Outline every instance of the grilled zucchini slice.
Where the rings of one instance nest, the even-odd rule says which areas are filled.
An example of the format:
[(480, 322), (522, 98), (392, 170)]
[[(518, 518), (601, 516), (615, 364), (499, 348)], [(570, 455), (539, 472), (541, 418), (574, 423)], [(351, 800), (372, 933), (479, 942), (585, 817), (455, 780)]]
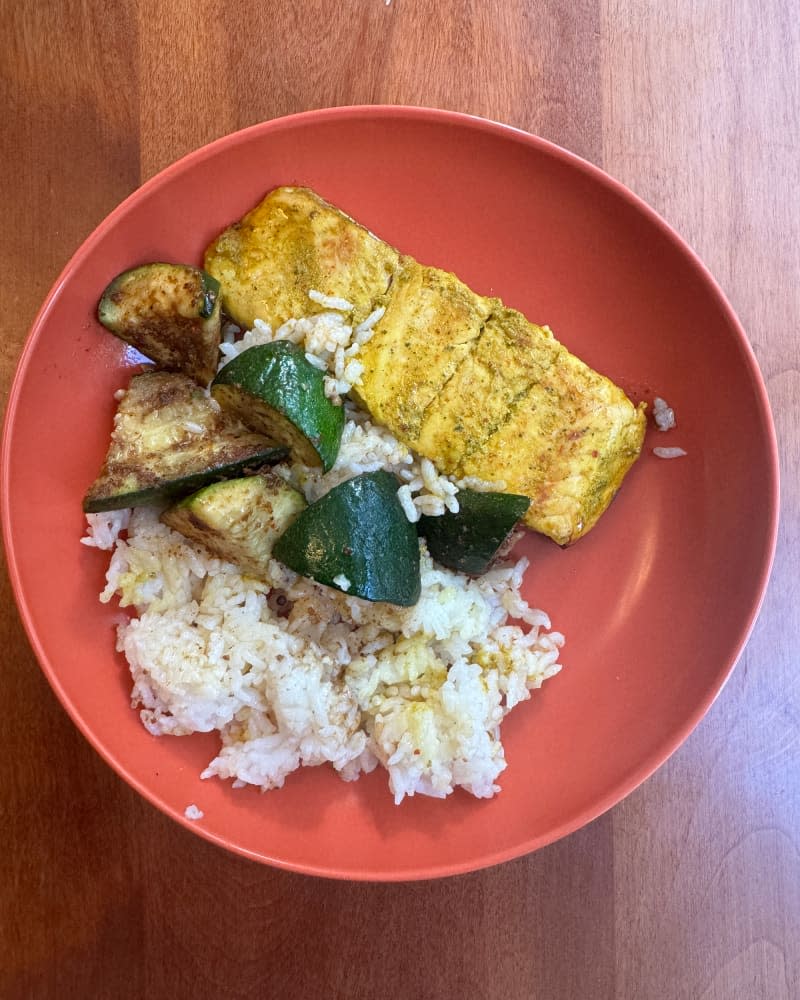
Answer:
[(382, 470), (359, 475), (340, 484), (303, 511), (276, 543), (273, 550), (274, 557), (296, 572), (323, 584), (370, 601), (387, 602), (401, 606), (412, 606), (418, 601), (421, 590), (419, 543), (415, 528), (409, 522), (397, 497), (398, 482), (392, 474)]
[(234, 415), (253, 430), (289, 447), (294, 458), (304, 464), (329, 470), (336, 461), (345, 420), (343, 407), (332, 402), (324, 395), (324, 373), (310, 363), (299, 346), (285, 341), (276, 342), (252, 347), (244, 351), (222, 368), (212, 383), (211, 393), (224, 409)]
[(191, 540), (198, 542), (219, 558), (235, 563), (244, 573), (262, 579), (266, 577), (274, 543), (307, 505), (303, 496), (275, 472), (268, 470), (261, 474), (215, 483), (200, 490), (162, 513), (161, 520)]
[(190, 377), (176, 373), (147, 372), (133, 377), (118, 407), (108, 453), (100, 473), (84, 497), (83, 510), (88, 513), (156, 503), (166, 498), (188, 494), (215, 480), (242, 475), (249, 469), (256, 469), (285, 457), (286, 449), (275, 445), (262, 436), (251, 431), (217, 407)]
[(530, 507), (530, 499), (525, 496), (494, 492), (479, 492), (462, 488), (458, 494), (459, 509), (457, 513), (447, 512), (439, 517), (423, 516), (418, 524), (419, 532), (425, 537), (431, 557), (444, 566), (472, 576), (482, 575), (514, 537), (517, 524)]
[(103, 293), (98, 306), (98, 320), (111, 332), (134, 347), (164, 370), (185, 373), (204, 387), (209, 384), (217, 368), (220, 338), (221, 299), (219, 282), (204, 271), (190, 265), (154, 262), (125, 271), (112, 280)]

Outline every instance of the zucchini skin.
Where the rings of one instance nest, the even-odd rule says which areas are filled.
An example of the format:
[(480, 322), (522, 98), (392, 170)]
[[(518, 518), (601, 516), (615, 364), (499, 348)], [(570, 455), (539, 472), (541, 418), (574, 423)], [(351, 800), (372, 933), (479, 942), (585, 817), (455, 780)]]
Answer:
[(219, 281), (201, 268), (200, 271), (202, 286), (202, 299), (199, 314), (203, 319), (210, 319), (214, 314), (215, 310), (221, 309), (221, 286)]
[(212, 484), (254, 473), (265, 465), (273, 464), (286, 457), (286, 449), (279, 447), (267, 447), (262, 451), (253, 453), (238, 461), (221, 464), (148, 487), (122, 492), (86, 497), (83, 503), (84, 513), (96, 513), (139, 506), (148, 506), (184, 497)]
[(488, 570), (511, 536), (518, 522), (527, 512), (531, 502), (529, 498), (521, 495), (493, 492), (480, 492), (462, 488), (458, 493), (459, 509), (457, 513), (448, 512), (438, 517), (426, 516), (420, 517), (419, 532), (425, 537), (431, 557), (445, 567), (473, 576), (480, 576)]
[(224, 409), (228, 409), (253, 430), (288, 446), (296, 459), (307, 465), (321, 466), (326, 473), (331, 469), (337, 457), (345, 421), (344, 408), (328, 399), (324, 391), (324, 374), (306, 359), (304, 351), (297, 345), (284, 341), (276, 341), (271, 343), (252, 347), (244, 351), (223, 367), (212, 382), (211, 393)]
[[(390, 472), (380, 471), (362, 474), (340, 484), (302, 512), (275, 544), (272, 555), (297, 573), (351, 595), (375, 602), (386, 602), (405, 607), (416, 605), (421, 592), (419, 541), (415, 528), (408, 520), (397, 497), (398, 481)], [(350, 587), (341, 586), (342, 576), (349, 580)]]

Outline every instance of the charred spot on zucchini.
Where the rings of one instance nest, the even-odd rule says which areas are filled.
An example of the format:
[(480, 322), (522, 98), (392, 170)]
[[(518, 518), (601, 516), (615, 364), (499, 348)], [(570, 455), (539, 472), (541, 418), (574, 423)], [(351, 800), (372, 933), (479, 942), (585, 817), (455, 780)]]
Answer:
[(188, 494), (213, 481), (243, 475), (286, 457), (286, 448), (279, 448), (262, 436), (254, 433), (220, 409), (188, 375), (150, 371), (133, 377), (118, 406), (109, 448), (101, 472), (84, 497), (83, 510), (90, 513), (156, 503), (166, 498)]
[(337, 457), (345, 420), (343, 406), (334, 404), (324, 393), (324, 373), (310, 363), (299, 346), (284, 340), (246, 349), (221, 369), (211, 385), (211, 393), (224, 409), (230, 412), (253, 430), (289, 447), (294, 459), (307, 465), (330, 470)]
[(266, 577), (274, 543), (307, 505), (303, 496), (274, 471), (268, 470), (261, 474), (214, 483), (189, 496), (162, 513), (160, 520), (188, 538), (205, 546), (213, 555), (237, 565), (245, 573), (262, 580)]
[(431, 557), (445, 567), (474, 576), (484, 574), (513, 537), (515, 527), (528, 510), (531, 500), (521, 495), (494, 492), (479, 492), (462, 488), (458, 494), (459, 509), (457, 513), (447, 512), (441, 516), (424, 516), (419, 519), (419, 532), (425, 537)]
[(221, 318), (221, 299), (219, 282), (205, 271), (189, 265), (155, 262), (128, 270), (115, 277), (105, 290), (99, 302), (97, 316), (102, 325), (121, 339), (130, 344), (164, 370), (185, 373), (204, 386), (208, 385), (216, 371), (219, 351)]
[(401, 606), (413, 606), (419, 599), (421, 588), (419, 542), (414, 526), (410, 524), (397, 497), (398, 481), (391, 473), (381, 470), (362, 474), (340, 484), (304, 510), (274, 545), (273, 555), (291, 569), (322, 584), (370, 601), (386, 602)]

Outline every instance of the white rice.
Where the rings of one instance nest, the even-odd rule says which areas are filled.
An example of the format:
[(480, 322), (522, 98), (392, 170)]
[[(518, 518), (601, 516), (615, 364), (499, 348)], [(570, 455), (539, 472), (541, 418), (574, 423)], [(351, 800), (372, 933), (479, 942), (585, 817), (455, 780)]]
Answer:
[[(396, 801), (416, 793), (443, 797), (459, 786), (482, 798), (498, 792), (497, 778), (506, 765), (498, 728), (504, 715), (559, 670), (558, 656), (563, 640), (543, 612), (530, 609), (518, 593), (527, 561), (492, 570), (476, 581), (434, 565), (422, 544), (422, 597), (412, 609), (371, 603), (303, 579), (273, 560), (265, 581), (242, 575), (233, 565), (220, 561), (162, 524), (156, 509), (139, 507), (130, 513), (126, 538), (117, 539), (101, 601), (118, 595), (122, 607), (133, 607), (137, 614), (118, 628), (117, 646), (127, 657), (133, 681), (132, 702), (148, 731), (158, 736), (220, 731), (221, 749), (203, 773), (266, 789), (278, 788), (297, 767), (329, 763), (347, 781), (382, 764)], [(267, 597), (274, 588), (286, 594), (291, 611), (284, 618), (272, 610)], [(93, 535), (101, 515), (90, 515)]]
[[(133, 682), (131, 699), (148, 731), (158, 736), (218, 731), (222, 748), (201, 774), (273, 790), (297, 767), (329, 763), (345, 781), (383, 765), (396, 803), (414, 793), (442, 797), (461, 787), (479, 798), (495, 795), (505, 762), (499, 729), (503, 716), (560, 669), (558, 657), (563, 640), (544, 612), (529, 608), (519, 593), (527, 561), (496, 568), (476, 580), (434, 565), (421, 541), (422, 597), (412, 609), (373, 603), (346, 594), (351, 584), (343, 575), (336, 581), (341, 590), (323, 587), (272, 560), (263, 580), (247, 576), (162, 524), (156, 508), (88, 515), (87, 545), (113, 551), (101, 599), (134, 609), (134, 617), (118, 627), (117, 648), (126, 655)], [(337, 462), (329, 472), (297, 465), (275, 467), (312, 502), (353, 475), (384, 468), (402, 480), (397, 494), (409, 521), (458, 509), (458, 488), (489, 489), (503, 486), (470, 479), (455, 483), (413, 453), (346, 399), (346, 421)], [(311, 299), (326, 310), (312, 317), (290, 320), (275, 331), (259, 320), (237, 340), (238, 328), (226, 326), (222, 347), (223, 363), (248, 347), (282, 338), (302, 346), (313, 363), (327, 371), (333, 395), (345, 394), (360, 378), (358, 352), (383, 314), (378, 309), (353, 330), (339, 313), (353, 309), (347, 301), (311, 292)], [(273, 606), (276, 595), (283, 600), (281, 614)], [(190, 805), (187, 819), (203, 815)]]
[(123, 509), (95, 514), (87, 515), (88, 530), (86, 535), (80, 539), (81, 543), (89, 547), (93, 547), (104, 550), (110, 550), (114, 548), (120, 532), (126, 530), (128, 526), (130, 515), (130, 509)]
[(682, 457), (688, 454), (683, 448), (677, 447), (654, 447), (652, 450), (654, 455), (662, 459), (672, 459)]
[(670, 407), (664, 399), (660, 397), (655, 397), (653, 408), (653, 416), (658, 429), (663, 432), (676, 427), (676, 422), (674, 410)]
[(315, 289), (310, 289), (307, 296), (314, 302), (326, 308), (345, 312), (349, 312), (353, 310), (353, 304), (341, 297), (327, 295)]
[(203, 811), (199, 809), (196, 804), (189, 804), (184, 811), (184, 816), (188, 819), (193, 821), (201, 819), (204, 817)]
[(455, 484), (458, 489), (469, 489), (478, 492), (503, 492), (506, 488), (507, 484), (504, 480), (486, 481), (474, 476), (469, 476), (455, 481)]

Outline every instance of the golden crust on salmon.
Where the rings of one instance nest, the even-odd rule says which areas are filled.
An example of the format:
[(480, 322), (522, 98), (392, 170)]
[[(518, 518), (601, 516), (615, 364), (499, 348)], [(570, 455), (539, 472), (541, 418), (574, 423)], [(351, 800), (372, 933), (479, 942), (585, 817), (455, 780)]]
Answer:
[(283, 187), (271, 191), (261, 203), (222, 233), (206, 248), (204, 268), (222, 284), (225, 311), (236, 323), (249, 330), (258, 318), (276, 327), (288, 319), (311, 315), (325, 308), (309, 299), (310, 290), (349, 301), (353, 306), (351, 318), (357, 325), (383, 302), (400, 258), (399, 253), (353, 220), (305, 188)]

